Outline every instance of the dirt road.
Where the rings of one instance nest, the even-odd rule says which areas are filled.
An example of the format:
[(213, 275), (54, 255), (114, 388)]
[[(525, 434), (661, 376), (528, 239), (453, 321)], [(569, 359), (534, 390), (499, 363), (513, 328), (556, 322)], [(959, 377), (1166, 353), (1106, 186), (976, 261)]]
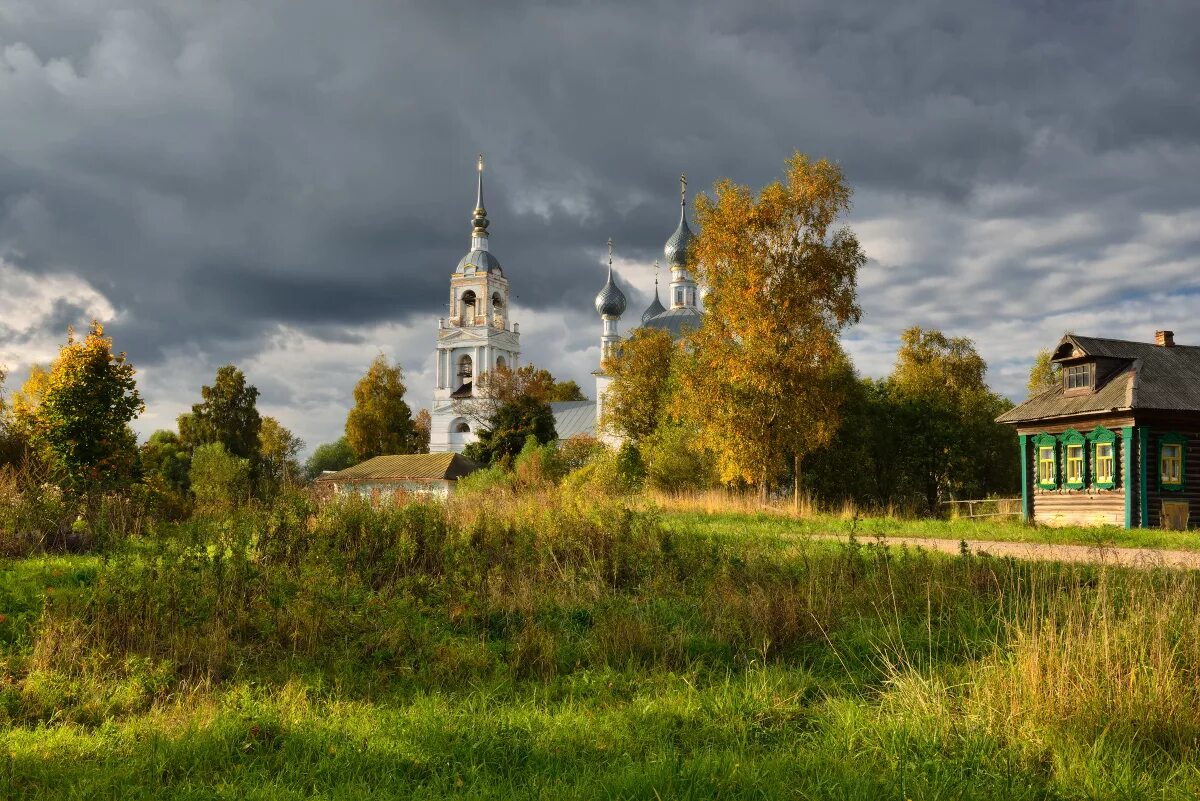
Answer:
[[(1019, 559), (1084, 563), (1110, 564), (1145, 568), (1164, 567), (1179, 569), (1200, 569), (1200, 552), (1141, 548), (1110, 547), (975, 540), (967, 540), (968, 546), (973, 554), (985, 553), (998, 557), (1010, 556)], [(884, 539), (888, 545), (897, 547), (903, 545), (952, 554), (960, 553), (960, 542), (948, 539), (888, 536)], [(837, 535), (826, 535), (825, 539), (846, 539)]]

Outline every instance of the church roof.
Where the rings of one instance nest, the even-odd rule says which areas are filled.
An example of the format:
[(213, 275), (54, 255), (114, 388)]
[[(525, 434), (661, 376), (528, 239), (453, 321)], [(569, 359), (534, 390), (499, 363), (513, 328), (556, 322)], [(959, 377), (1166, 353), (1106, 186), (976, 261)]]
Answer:
[(503, 275), (501, 265), (498, 259), (487, 250), (473, 249), (462, 258), (458, 264), (456, 272), (462, 274), (466, 272), (468, 267), (474, 267), (477, 272), (493, 273)]
[(350, 481), (455, 480), (478, 470), (482, 466), (456, 453), (445, 453), (389, 455), (375, 457), (349, 468), (320, 476), (317, 480), (337, 482)]
[(554, 415), (556, 432), (559, 439), (564, 440), (574, 436), (596, 436), (596, 424), (597, 406), (594, 401), (567, 401), (565, 402), (553, 402), (549, 404)]
[(642, 323), (643, 328), (656, 328), (665, 330), (671, 335), (672, 339), (678, 339), (682, 337), (686, 330), (696, 330), (701, 326), (702, 313), (694, 307), (678, 307), (666, 311)]

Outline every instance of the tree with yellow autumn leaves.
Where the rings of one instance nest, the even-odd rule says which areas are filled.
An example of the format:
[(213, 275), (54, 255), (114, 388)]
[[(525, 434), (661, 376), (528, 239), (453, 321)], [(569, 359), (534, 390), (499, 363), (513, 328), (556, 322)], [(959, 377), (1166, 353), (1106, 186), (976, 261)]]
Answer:
[(73, 330), (69, 330), (67, 340), (48, 370), (34, 368), (22, 392), (13, 398), (14, 427), (28, 437), (33, 450), (47, 459), (66, 485), (76, 489), (112, 486), (130, 480), (136, 455), (136, 438), (129, 424), (145, 408), (136, 386), (135, 371), (124, 353), (114, 353), (111, 338), (105, 337), (102, 325), (94, 320), (84, 338), (77, 338)]
[(846, 358), (840, 346), (840, 332), (861, 317), (856, 298), (857, 272), (867, 260), (853, 231), (837, 222), (850, 208), (851, 191), (838, 165), (796, 153), (788, 162), (785, 180), (773, 182), (755, 195), (748, 188), (724, 179), (716, 184), (714, 197), (699, 196), (695, 205), (701, 230), (688, 252), (688, 268), (708, 290), (701, 326), (689, 336), (682, 351), (678, 386), (670, 407), (675, 416), (696, 426), (698, 444), (715, 456), (720, 477), (724, 482), (751, 484), (763, 492), (788, 464), (829, 441), (837, 430)]

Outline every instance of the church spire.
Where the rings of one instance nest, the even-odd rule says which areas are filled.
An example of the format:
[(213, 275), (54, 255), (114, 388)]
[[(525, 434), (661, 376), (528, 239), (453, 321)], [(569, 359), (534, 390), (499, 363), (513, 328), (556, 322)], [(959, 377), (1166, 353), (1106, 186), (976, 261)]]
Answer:
[(478, 180), (477, 187), (477, 199), (472, 220), (472, 250), (487, 250), (487, 242), (489, 222), (482, 195), (482, 177), (484, 165), (484, 155), (479, 153), (477, 163)]

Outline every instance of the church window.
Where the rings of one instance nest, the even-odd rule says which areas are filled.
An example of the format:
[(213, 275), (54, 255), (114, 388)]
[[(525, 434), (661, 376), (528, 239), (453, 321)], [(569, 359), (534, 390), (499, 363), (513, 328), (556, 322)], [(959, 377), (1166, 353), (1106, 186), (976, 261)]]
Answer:
[(496, 369), (503, 369), (507, 366), (505, 358), (502, 356), (498, 356), (496, 360)]
[(466, 380), (471, 378), (473, 374), (472, 366), (472, 358), (468, 355), (464, 355), (460, 357), (458, 364), (458, 376), (460, 380)]
[(684, 288), (676, 288), (675, 293), (675, 306), (684, 306)]
[(499, 292), (495, 292), (492, 296), (492, 304), (494, 308), (498, 310), (503, 307), (503, 301), (501, 296)]
[(461, 421), (456, 423), (453, 429), (454, 433), (470, 433), (470, 429), (468, 423)]

